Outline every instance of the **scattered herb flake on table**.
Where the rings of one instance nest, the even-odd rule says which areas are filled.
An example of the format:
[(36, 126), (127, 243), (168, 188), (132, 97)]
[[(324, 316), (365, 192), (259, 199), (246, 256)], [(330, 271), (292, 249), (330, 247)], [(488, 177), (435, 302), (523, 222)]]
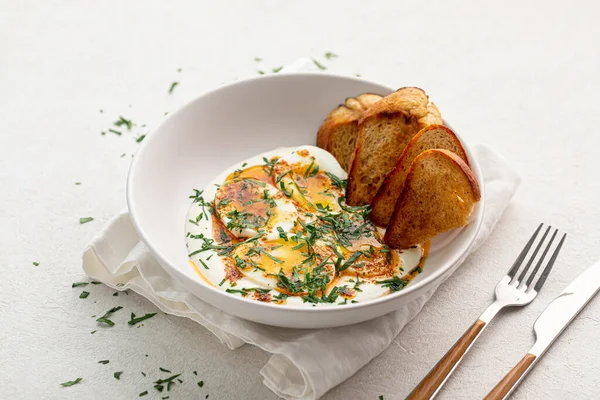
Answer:
[(172, 93), (175, 88), (175, 87), (180, 83), (176, 81), (172, 83), (169, 89), (169, 94), (173, 94)]
[(204, 381), (200, 381), (197, 383), (199, 387), (203, 387), (204, 385)]
[(114, 378), (118, 380), (120, 380), (120, 377), (123, 372), (124, 371), (118, 371), (114, 373)]
[(35, 261), (32, 263), (34, 266), (38, 266), (41, 264), (39, 262)]
[(112, 129), (108, 129), (109, 132), (119, 135), (119, 136), (122, 135), (122, 132), (115, 130), (111, 128)]
[(138, 323), (147, 319), (151, 318), (157, 314), (155, 313), (151, 313), (143, 315), (145, 316), (137, 317), (136, 319), (136, 315), (133, 313), (131, 313), (131, 318), (128, 322), (129, 325), (134, 325)]
[(163, 372), (171, 373), (171, 371), (163, 368), (161, 367), (159, 367), (159, 370)]
[(326, 59), (330, 60), (330, 59), (339, 57), (335, 54), (331, 52), (326, 52), (325, 55)]
[(148, 391), (145, 391), (141, 393), (140, 392), (139, 397), (142, 397), (148, 394)]
[(313, 63), (321, 70), (326, 70), (327, 68), (325, 66), (315, 59), (312, 59)]
[(81, 182), (75, 182), (75, 185), (81, 185)]
[(84, 224), (92, 221), (95, 219), (92, 217), (81, 217), (79, 220), (80, 224)]
[(143, 141), (146, 136), (144, 133), (143, 135), (139, 136), (136, 140), (137, 143), (139, 143)]
[(88, 297), (90, 293), (91, 292), (84, 291), (83, 290), (79, 296), (80, 299), (84, 299)]
[(104, 364), (104, 365), (109, 363), (109, 360), (100, 360), (102, 361), (98, 361), (98, 363), (103, 364)]
[(118, 127), (125, 126), (126, 126), (128, 131), (132, 129), (133, 125), (133, 124), (132, 120), (129, 120), (121, 116), (119, 116), (119, 120), (118, 120), (113, 124)]
[(73, 381), (69, 381), (61, 383), (60, 385), (63, 387), (69, 387), (79, 383), (82, 381), (82, 378), (78, 378)]
[(96, 320), (97, 322), (108, 325), (109, 326), (115, 326), (114, 322), (107, 318), (110, 316), (115, 312), (123, 308), (122, 306), (118, 306), (112, 308), (108, 311), (101, 317)]
[(282, 70), (283, 66), (278, 66), (280, 67), (273, 68), (272, 71), (274, 73), (276, 73)]
[(96, 281), (92, 281), (89, 283), (96, 285), (98, 285), (102, 283), (103, 282)]

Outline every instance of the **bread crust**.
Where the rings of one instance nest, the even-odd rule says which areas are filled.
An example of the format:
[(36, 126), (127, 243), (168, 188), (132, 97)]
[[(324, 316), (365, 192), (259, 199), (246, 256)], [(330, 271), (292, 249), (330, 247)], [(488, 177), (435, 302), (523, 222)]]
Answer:
[[(335, 139), (336, 132), (345, 127), (356, 130), (357, 123), (364, 112), (383, 97), (372, 93), (363, 93), (355, 98), (351, 97), (346, 99), (344, 104), (341, 104), (328, 115), (319, 129), (317, 135), (317, 146), (326, 150), (334, 154), (333, 149), (335, 145)], [(348, 170), (350, 154), (348, 157), (342, 157), (338, 154), (336, 157), (344, 169)]]
[[(386, 177), (376, 194), (371, 203), (372, 211), (370, 214), (371, 221), (376, 225), (384, 227), (388, 225), (403, 188), (405, 180), (413, 160), (416, 156), (413, 147), (421, 145), (420, 140), (428, 140), (427, 135), (432, 132), (442, 130), (459, 150), (454, 152), (458, 156), (469, 166), (468, 158), (461, 142), (452, 130), (442, 125), (435, 124), (427, 126), (419, 131), (411, 140), (406, 147), (394, 167)], [(443, 148), (441, 147), (430, 147), (423, 150), (423, 151), (435, 148)], [(415, 157), (408, 161), (407, 157)]]
[[(363, 113), (358, 122), (358, 137), (352, 158), (350, 163), (347, 190), (347, 202), (351, 205), (362, 205), (369, 204), (387, 175), (412, 137), (424, 127), (434, 123), (443, 124), (441, 115), (435, 104), (429, 102), (428, 96), (422, 89), (415, 87), (403, 87), (375, 103)], [(367, 143), (367, 129), (372, 120), (373, 124), (385, 123), (402, 125), (403, 129), (397, 129), (394, 133), (395, 137), (390, 139), (391, 145), (374, 151), (364, 150), (368, 147), (372, 148), (378, 145), (371, 143)], [(373, 152), (387, 155), (381, 158), (381, 171), (366, 167), (368, 155)]]
[[(392, 248), (397, 249), (406, 248), (415, 245), (419, 243), (416, 238), (406, 237), (403, 231), (407, 222), (402, 215), (405, 211), (405, 207), (409, 206), (411, 201), (415, 201), (415, 199), (409, 198), (409, 191), (414, 180), (415, 168), (424, 158), (431, 157), (443, 157), (451, 162), (458, 167), (468, 182), (470, 191), (473, 197), (472, 201), (474, 205), (481, 197), (481, 193), (479, 185), (473, 173), (468, 165), (458, 156), (450, 151), (442, 149), (431, 149), (423, 152), (414, 160), (409, 171), (402, 193), (396, 204), (395, 210), (386, 231), (384, 238), (384, 242)], [(419, 237), (420, 242), (433, 238), (435, 235), (451, 229), (457, 228), (459, 226), (451, 226), (431, 234), (424, 234)], [(445, 205), (439, 204), (432, 204), (428, 207), (442, 207)], [(463, 215), (465, 222), (472, 211), (472, 208), (467, 215)], [(416, 226), (414, 220), (411, 220), (411, 225)], [(422, 216), (427, 219), (427, 214)], [(418, 221), (426, 223), (428, 221)], [(461, 226), (467, 223), (464, 222)]]

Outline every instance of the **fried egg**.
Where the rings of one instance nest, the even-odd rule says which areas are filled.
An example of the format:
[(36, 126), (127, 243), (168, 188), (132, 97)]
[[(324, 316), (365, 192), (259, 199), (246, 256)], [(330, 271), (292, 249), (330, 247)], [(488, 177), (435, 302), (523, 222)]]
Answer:
[(202, 191), (194, 190), (186, 224), (186, 240), (191, 264), (205, 282), (232, 294), (260, 301), (294, 305), (321, 306), (358, 302), (383, 296), (403, 288), (421, 269), (426, 249), (420, 246), (399, 252), (388, 248), (382, 241), (383, 233), (368, 220), (369, 207), (352, 207), (345, 204), (344, 196), (346, 173), (330, 153), (310, 145), (297, 148), (284, 148), (261, 154), (224, 171)]

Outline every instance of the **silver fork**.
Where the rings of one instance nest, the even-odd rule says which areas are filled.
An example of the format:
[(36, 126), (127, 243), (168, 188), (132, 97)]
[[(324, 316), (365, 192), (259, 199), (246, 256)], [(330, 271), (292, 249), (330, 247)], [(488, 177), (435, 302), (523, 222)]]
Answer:
[[(517, 274), (534, 243), (544, 223), (538, 226), (535, 232), (521, 252), (508, 272), (498, 283), (495, 289), (495, 301), (483, 312), (479, 318), (461, 337), (455, 344), (410, 394), (407, 399), (431, 399), (436, 395), (484, 329), (501, 309), (510, 306), (524, 306), (532, 302), (544, 284), (553, 266), (567, 234), (563, 235), (546, 266), (542, 268), (542, 264), (558, 232), (557, 228), (553, 233), (529, 277), (525, 280), (528, 272), (544, 243), (552, 227), (548, 226), (520, 274)], [(532, 285), (540, 270), (542, 271), (534, 285)]]

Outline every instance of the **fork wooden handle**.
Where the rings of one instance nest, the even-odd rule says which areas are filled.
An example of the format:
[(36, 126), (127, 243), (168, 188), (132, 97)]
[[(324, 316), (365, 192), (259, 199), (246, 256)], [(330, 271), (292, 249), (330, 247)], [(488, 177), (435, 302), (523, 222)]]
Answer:
[(479, 319), (461, 336), (461, 337), (455, 344), (418, 385), (407, 398), (411, 400), (416, 399), (431, 399), (437, 391), (443, 384), (447, 378), (475, 340), (479, 335), (487, 323)]
[(535, 360), (536, 356), (528, 352), (492, 390), (485, 398), (485, 400), (499, 400), (504, 399), (509, 392), (524, 374)]

